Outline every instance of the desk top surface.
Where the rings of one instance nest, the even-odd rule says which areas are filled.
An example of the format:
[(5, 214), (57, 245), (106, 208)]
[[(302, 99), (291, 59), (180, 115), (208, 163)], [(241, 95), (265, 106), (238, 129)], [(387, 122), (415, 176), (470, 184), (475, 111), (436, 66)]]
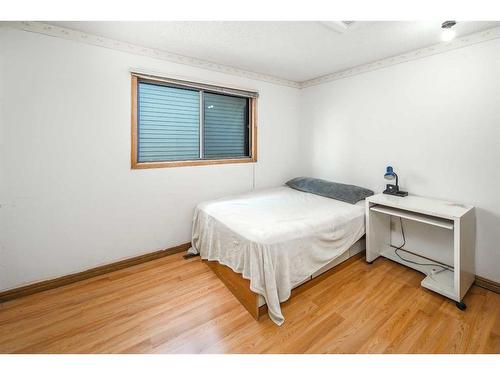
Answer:
[(447, 201), (411, 195), (405, 197), (401, 197), (385, 194), (377, 194), (366, 198), (366, 201), (374, 204), (378, 204), (410, 211), (423, 213), (429, 215), (446, 218), (460, 218), (468, 212), (473, 209), (473, 206), (466, 205), (454, 202)]

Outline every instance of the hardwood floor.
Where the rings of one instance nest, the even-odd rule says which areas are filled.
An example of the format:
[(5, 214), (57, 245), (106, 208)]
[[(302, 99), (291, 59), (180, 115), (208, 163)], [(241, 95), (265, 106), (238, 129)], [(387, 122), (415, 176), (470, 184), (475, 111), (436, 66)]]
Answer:
[(465, 299), (468, 307), (465, 312), (458, 311), (453, 302), (420, 287), (421, 274), (385, 259), (379, 259), (370, 265), (359, 259), (316, 281), (314, 286), (298, 294), (282, 305), (286, 321), (282, 327), (275, 326), (267, 316), (257, 323), (207, 266), (196, 257), (185, 261), (180, 253), (160, 259), (48, 291), (0, 304), (0, 352), (5, 353), (500, 353), (500, 295), (475, 286), (469, 292)]

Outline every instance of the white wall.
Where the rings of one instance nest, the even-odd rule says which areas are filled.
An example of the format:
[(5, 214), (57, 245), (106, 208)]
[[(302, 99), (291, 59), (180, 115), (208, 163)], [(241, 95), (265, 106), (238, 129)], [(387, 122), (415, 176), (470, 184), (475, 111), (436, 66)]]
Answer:
[(299, 115), (299, 90), (214, 72), (8, 28), (0, 28), (0, 291), (36, 281), (59, 276), (144, 253), (177, 245), (190, 241), (192, 211), (198, 202), (252, 189), (252, 164), (189, 167), (143, 170), (130, 170), (130, 67), (139, 68), (260, 91), (258, 110), (258, 162), (255, 167), (256, 187), (278, 186), (288, 179), (305, 173), (304, 153)]
[(477, 206), (477, 274), (500, 282), (500, 205), (499, 192), (500, 130), (500, 40), (492, 41), (301, 90), (289, 88), (8, 28), (0, 28), (0, 291), (36, 281), (51, 278), (189, 241), (193, 208), (198, 202), (251, 189), (253, 165), (249, 164), (174, 168), (130, 171), (130, 67), (136, 67), (169, 74), (259, 90), (259, 160), (255, 169), (257, 188), (275, 186), (294, 176), (311, 175), (382, 190), (385, 182), (382, 177), (385, 166), (391, 163), (400, 174), (402, 187), (415, 194), (465, 202)]
[(496, 39), (464, 48), (312, 87), (303, 90), (302, 121), (309, 132), (311, 169), (313, 175), (337, 181), (365, 186), (379, 192), (384, 188), (383, 174), (386, 165), (393, 165), (400, 178), (400, 186), (414, 194), (468, 203), (477, 207), (477, 234), (476, 271), (478, 275), (500, 282), (500, 49), (500, 40)]

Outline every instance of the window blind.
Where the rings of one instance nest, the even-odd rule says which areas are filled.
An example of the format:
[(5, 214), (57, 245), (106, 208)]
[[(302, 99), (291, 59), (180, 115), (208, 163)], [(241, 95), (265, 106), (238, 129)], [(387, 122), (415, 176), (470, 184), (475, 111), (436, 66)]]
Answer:
[(138, 83), (138, 162), (182, 160), (198, 159), (200, 155), (200, 95), (199, 91), (140, 82)]
[(204, 123), (203, 128), (204, 132), (204, 158), (217, 158), (240, 157), (249, 156), (248, 145), (248, 99), (244, 98), (210, 93), (206, 92), (204, 95)]
[(132, 75), (132, 87), (134, 91), (132, 112), (134, 116), (132, 140), (132, 168), (155, 168), (160, 166), (198, 165), (205, 163), (246, 162), (255, 162), (256, 149), (253, 134), (255, 128), (254, 111), (256, 101), (255, 96), (245, 96), (245, 91), (231, 92), (236, 89), (216, 88), (210, 85), (198, 84), (188, 86), (166, 79), (153, 79)]

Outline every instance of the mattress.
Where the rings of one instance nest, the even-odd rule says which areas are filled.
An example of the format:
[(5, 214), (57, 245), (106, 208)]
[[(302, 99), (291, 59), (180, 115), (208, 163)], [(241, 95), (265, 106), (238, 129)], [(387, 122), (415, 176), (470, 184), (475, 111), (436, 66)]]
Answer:
[(285, 321), (280, 308), (280, 303), (286, 301), (290, 296), (292, 288), (341, 255), (353, 245), (365, 233), (364, 206), (361, 201), (355, 205), (295, 190), (285, 186), (272, 189), (261, 190), (203, 203), (197, 206), (194, 213), (192, 239), (193, 251), (199, 253), (203, 259), (214, 260), (229, 267), (250, 281), (250, 289), (265, 298), (270, 318), (279, 326)]

